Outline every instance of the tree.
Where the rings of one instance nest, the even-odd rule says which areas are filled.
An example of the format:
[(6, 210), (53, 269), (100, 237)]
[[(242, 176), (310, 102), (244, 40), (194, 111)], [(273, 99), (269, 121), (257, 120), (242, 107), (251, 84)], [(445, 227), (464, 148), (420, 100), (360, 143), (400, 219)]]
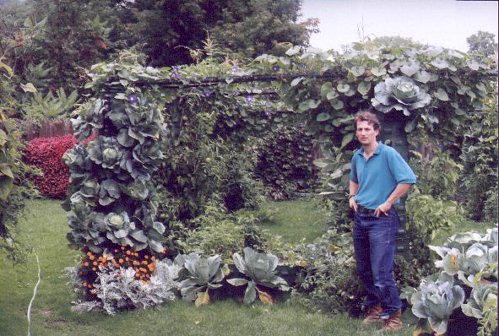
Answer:
[(497, 52), (498, 46), (495, 40), (495, 34), (489, 32), (479, 31), (477, 33), (470, 36), (466, 39), (468, 46), (468, 53), (476, 53), (481, 54), (485, 56), (489, 56)]
[(313, 20), (297, 23), (302, 0), (281, 0), (273, 1), (253, 0), (249, 1), (233, 0), (162, 0), (154, 1), (138, 0), (129, 6), (136, 19), (133, 29), (136, 41), (141, 44), (141, 48), (148, 56), (151, 65), (159, 66), (192, 63), (189, 50), (202, 48), (202, 41), (210, 34), (219, 45), (225, 50), (236, 53), (240, 56), (252, 58), (263, 53), (269, 53), (282, 52), (289, 48), (289, 44), (307, 45), (311, 33), (316, 31), (317, 22)]

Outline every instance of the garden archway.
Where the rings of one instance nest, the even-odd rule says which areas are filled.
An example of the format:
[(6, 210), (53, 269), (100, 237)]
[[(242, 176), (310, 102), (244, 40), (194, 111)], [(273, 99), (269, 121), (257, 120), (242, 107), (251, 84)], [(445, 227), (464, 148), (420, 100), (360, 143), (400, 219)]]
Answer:
[[(455, 51), (428, 47), (394, 48), (358, 44), (348, 53), (331, 58), (329, 54), (308, 52), (298, 47), (290, 49), (287, 57), (261, 56), (245, 68), (228, 63), (217, 63), (211, 60), (192, 66), (164, 69), (156, 69), (123, 63), (100, 64), (92, 68), (92, 81), (86, 86), (97, 94), (80, 109), (74, 123), (77, 139), (84, 140), (97, 128), (98, 136), (87, 145), (78, 145), (64, 156), (70, 170), (72, 184), (66, 206), (72, 212), (69, 218), (70, 232), (68, 237), (73, 246), (87, 248), (94, 253), (102, 253), (106, 245), (127, 246), (139, 251), (148, 250), (160, 254), (164, 251), (163, 241), (167, 228), (158, 216), (158, 197), (153, 179), (161, 167), (168, 146), (185, 146), (187, 140), (196, 143), (204, 133), (207, 143), (213, 133), (222, 138), (240, 142), (248, 133), (262, 132), (268, 127), (290, 119), (305, 121), (319, 143), (337, 153), (346, 153), (334, 166), (344, 179), (350, 154), (354, 148), (352, 116), (357, 110), (373, 106), (383, 118), (384, 135), (403, 155), (421, 139), (460, 141), (455, 127), (464, 127), (470, 111), (481, 110), (480, 98), (490, 93), (488, 66)], [(188, 137), (179, 141), (179, 131), (191, 122)], [(164, 124), (162, 111), (165, 104), (170, 111), (175, 111)], [(346, 183), (337, 183), (337, 194), (344, 197)], [(411, 132), (411, 139), (405, 138), (405, 132)], [(193, 114), (200, 114), (200, 119), (192, 118)], [(281, 99), (261, 99), (276, 96)]]

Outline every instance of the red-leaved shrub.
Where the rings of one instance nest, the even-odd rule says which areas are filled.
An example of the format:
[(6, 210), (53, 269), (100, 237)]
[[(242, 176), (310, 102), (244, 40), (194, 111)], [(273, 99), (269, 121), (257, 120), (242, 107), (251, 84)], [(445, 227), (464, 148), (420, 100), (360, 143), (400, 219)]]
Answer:
[(69, 182), (69, 174), (68, 169), (62, 161), (62, 156), (66, 151), (74, 146), (77, 142), (73, 135), (66, 135), (64, 136), (41, 138), (36, 138), (28, 142), (25, 152), (25, 159), (26, 163), (38, 168), (43, 172), (43, 176), (33, 176), (32, 181), (43, 196), (50, 198), (61, 198), (65, 197)]

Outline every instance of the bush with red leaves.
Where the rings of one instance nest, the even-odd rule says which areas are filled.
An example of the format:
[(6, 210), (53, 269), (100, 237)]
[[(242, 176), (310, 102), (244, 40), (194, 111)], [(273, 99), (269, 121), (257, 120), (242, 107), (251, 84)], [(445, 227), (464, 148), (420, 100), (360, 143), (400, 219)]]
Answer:
[(62, 161), (62, 156), (66, 151), (74, 146), (77, 142), (73, 135), (44, 138), (36, 138), (28, 142), (25, 152), (25, 159), (26, 163), (38, 168), (43, 172), (43, 176), (33, 176), (31, 179), (33, 183), (38, 189), (43, 196), (50, 198), (61, 198), (65, 197), (69, 182), (69, 174), (68, 169)]

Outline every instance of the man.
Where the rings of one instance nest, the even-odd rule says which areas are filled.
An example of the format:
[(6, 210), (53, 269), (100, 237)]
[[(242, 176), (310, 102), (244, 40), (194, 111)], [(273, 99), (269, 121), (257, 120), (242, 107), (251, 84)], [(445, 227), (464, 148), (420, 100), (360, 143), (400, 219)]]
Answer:
[(363, 323), (383, 323), (382, 331), (393, 331), (401, 329), (403, 325), (400, 320), (402, 304), (392, 274), (395, 251), (395, 243), (397, 230), (400, 224), (399, 218), (393, 206), (410, 189), (411, 185), (416, 183), (416, 176), (406, 162), (396, 150), (377, 141), (380, 130), (380, 122), (374, 113), (363, 111), (356, 114), (354, 121), (355, 134), (362, 147), (354, 152), (351, 168), (349, 186), (349, 206), (355, 211), (353, 235), (357, 272), (367, 293), (367, 297), (364, 303), (364, 308), (368, 311)]

